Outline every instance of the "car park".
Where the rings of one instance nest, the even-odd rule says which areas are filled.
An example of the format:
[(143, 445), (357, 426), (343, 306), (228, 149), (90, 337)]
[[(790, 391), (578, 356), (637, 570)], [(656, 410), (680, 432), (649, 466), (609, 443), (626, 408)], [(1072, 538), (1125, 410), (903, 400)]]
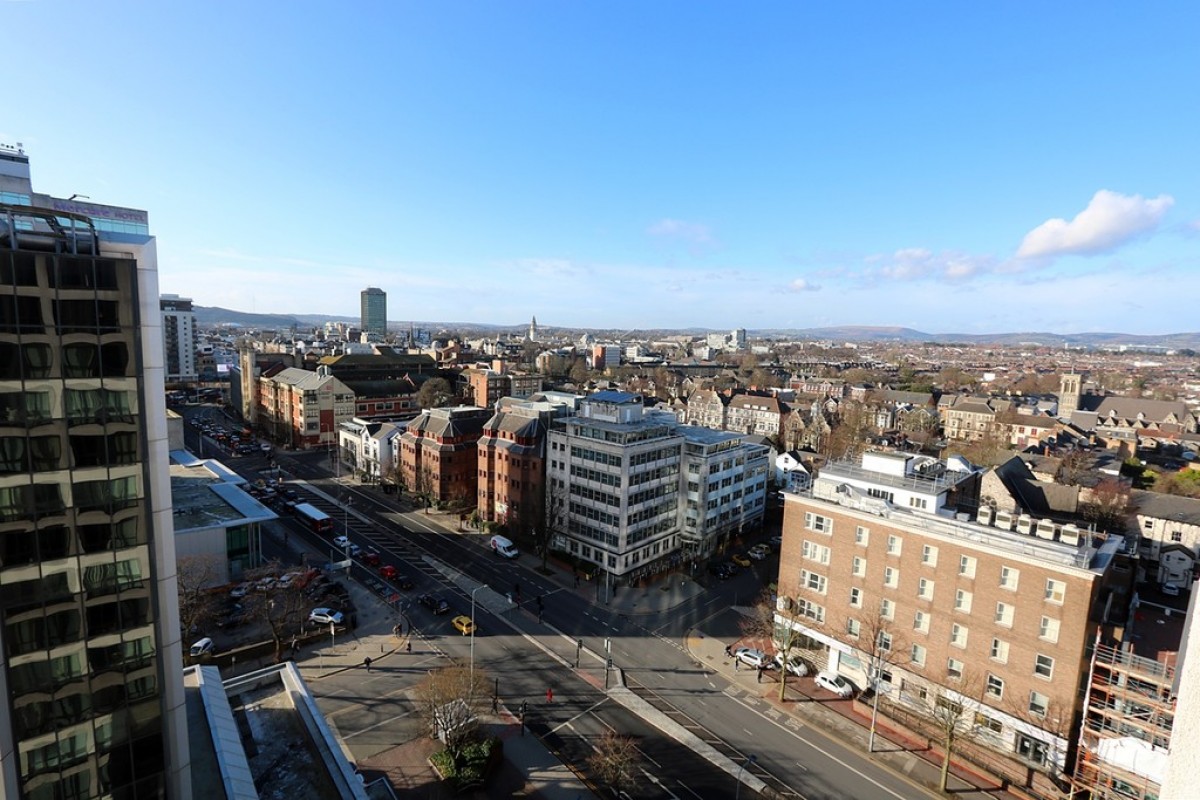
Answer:
[(329, 624), (338, 625), (342, 624), (344, 617), (342, 613), (333, 609), (325, 607), (320, 607), (312, 610), (309, 615), (308, 619), (310, 623), (317, 624)]
[(831, 692), (840, 698), (849, 698), (853, 693), (853, 686), (843, 677), (836, 673), (828, 671), (822, 671), (815, 676), (814, 681), (818, 687)]
[(805, 662), (798, 656), (790, 655), (786, 662), (786, 668), (784, 658), (782, 653), (776, 653), (774, 660), (777, 668), (785, 668), (788, 673), (801, 677), (806, 676), (809, 671)]
[(441, 614), (449, 611), (449, 605), (444, 599), (435, 594), (425, 593), (418, 598), (418, 602), (435, 614)]
[(210, 638), (206, 637), (197, 641), (191, 645), (189, 652), (190, 657), (197, 658), (213, 654), (215, 651), (215, 642)]
[(464, 635), (470, 634), (475, 631), (475, 624), (471, 618), (465, 615), (460, 615), (453, 618), (452, 623), (454, 628)]
[(747, 567), (751, 566), (751, 559), (745, 554), (736, 554), (732, 556), (732, 561), (740, 567)]
[(740, 647), (735, 650), (733, 655), (735, 659), (752, 667), (758, 668), (769, 669), (773, 667), (774, 663), (763, 650), (755, 648), (744, 647)]

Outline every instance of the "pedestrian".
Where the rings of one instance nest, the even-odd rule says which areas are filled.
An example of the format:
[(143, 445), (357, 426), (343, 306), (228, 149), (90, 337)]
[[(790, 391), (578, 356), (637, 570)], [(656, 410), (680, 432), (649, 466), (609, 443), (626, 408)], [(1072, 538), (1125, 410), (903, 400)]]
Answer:
[(738, 659), (734, 659), (734, 669), (735, 671), (739, 671), (739, 665), (740, 663)]
[(412, 645), (411, 641), (410, 641), (406, 643), (406, 652), (411, 654), (412, 650)]
[(763, 671), (763, 667), (760, 665), (757, 669), (757, 682), (760, 683), (762, 682)]
[(553, 702), (553, 689), (548, 687), (546, 696), (547, 698), (547, 702)]
[(731, 645), (726, 645), (724, 648), (724, 653), (726, 657), (732, 657), (732, 652)]
[(372, 661), (371, 657), (368, 656), (364, 658), (364, 664), (367, 672), (370, 674)]
[(492, 702), (492, 713), (498, 713), (498, 696), (493, 695)]

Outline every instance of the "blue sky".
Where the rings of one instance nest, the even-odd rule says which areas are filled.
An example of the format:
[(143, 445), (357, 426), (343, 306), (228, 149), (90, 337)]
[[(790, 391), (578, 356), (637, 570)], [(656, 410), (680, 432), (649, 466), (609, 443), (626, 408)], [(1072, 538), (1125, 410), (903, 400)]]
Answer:
[(1200, 171), (1197, 156), (1200, 3), (719, 3), (715, 2), (281, 3), (0, 2), (11, 84), (0, 118), (0, 142), (24, 142), (37, 191), (147, 209), (158, 240), (161, 290), (240, 310), (358, 315), (358, 291), (371, 284), (388, 291), (391, 321), (425, 320), (602, 327), (797, 328), (839, 324), (900, 325), (935, 332), (1122, 330), (1141, 334), (1197, 329), (1190, 300), (1200, 295)]

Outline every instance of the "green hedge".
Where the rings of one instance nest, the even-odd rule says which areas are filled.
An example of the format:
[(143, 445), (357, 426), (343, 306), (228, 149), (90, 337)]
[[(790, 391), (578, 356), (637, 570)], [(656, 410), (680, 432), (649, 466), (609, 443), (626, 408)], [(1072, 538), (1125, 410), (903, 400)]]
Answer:
[(502, 755), (502, 742), (495, 737), (467, 744), (456, 760), (450, 750), (442, 750), (433, 754), (430, 759), (442, 777), (452, 783), (457, 790), (482, 785), (495, 764), (499, 762)]

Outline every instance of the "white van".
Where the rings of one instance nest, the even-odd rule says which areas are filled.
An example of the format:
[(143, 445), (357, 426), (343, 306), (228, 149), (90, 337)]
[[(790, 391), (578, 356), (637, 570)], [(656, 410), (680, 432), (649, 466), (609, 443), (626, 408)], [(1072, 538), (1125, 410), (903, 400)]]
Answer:
[(515, 558), (519, 556), (519, 552), (510, 539), (497, 535), (490, 538), (490, 546), (493, 552), (506, 558)]

